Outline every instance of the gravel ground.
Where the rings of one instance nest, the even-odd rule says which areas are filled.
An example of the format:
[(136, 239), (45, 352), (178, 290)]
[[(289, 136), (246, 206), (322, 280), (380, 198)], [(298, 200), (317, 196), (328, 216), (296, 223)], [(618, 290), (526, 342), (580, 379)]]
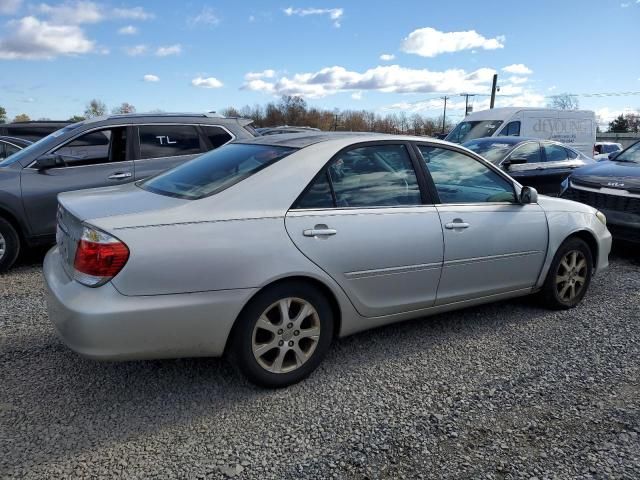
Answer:
[(38, 256), (0, 278), (0, 478), (357, 478), (528, 478), (640, 478), (640, 258), (637, 247), (617, 248), (609, 271), (597, 277), (583, 305), (569, 312), (548, 312), (525, 298), (383, 328), (338, 341), (319, 370), (309, 380), (285, 390), (267, 391), (249, 386), (223, 361), (215, 359), (105, 363), (83, 360), (61, 344), (47, 320)]

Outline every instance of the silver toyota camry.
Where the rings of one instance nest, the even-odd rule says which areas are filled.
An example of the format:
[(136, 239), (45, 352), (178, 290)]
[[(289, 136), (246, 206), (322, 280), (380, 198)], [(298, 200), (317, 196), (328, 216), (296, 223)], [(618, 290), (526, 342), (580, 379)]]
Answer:
[(534, 293), (550, 308), (564, 309), (576, 306), (584, 298), (593, 275), (607, 267), (611, 241), (604, 215), (593, 208), (567, 200), (538, 196), (534, 189), (520, 185), (502, 171), (463, 147), (427, 138), (366, 134), (305, 133), (264, 137), (224, 146), (181, 166), (136, 184), (66, 193), (59, 196), (57, 244), (46, 256), (44, 267), (50, 318), (65, 343), (80, 354), (97, 359), (142, 359), (227, 354), (250, 380), (263, 386), (285, 386), (303, 379), (319, 365), (334, 339), (363, 330), (408, 319)]

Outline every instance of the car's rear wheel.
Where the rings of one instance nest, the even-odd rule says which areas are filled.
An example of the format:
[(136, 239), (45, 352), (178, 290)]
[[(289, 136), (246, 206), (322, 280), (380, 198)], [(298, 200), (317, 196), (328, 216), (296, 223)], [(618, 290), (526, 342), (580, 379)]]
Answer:
[(325, 296), (311, 286), (303, 283), (282, 283), (259, 293), (247, 306), (239, 317), (232, 341), (230, 352), (241, 371), (250, 381), (261, 386), (274, 387), (282, 387), (290, 385), (303, 379), (316, 369), (328, 351), (333, 335), (333, 315), (331, 307)]
[(9, 222), (2, 218), (0, 218), (0, 273), (8, 270), (15, 262), (18, 256), (20, 249), (20, 239), (18, 234), (14, 228)]
[(589, 246), (582, 240), (578, 238), (570, 238), (563, 243), (558, 250), (553, 260), (541, 293), (544, 304), (553, 309), (571, 309), (580, 303), (587, 291), (590, 284), (593, 271), (593, 258)]

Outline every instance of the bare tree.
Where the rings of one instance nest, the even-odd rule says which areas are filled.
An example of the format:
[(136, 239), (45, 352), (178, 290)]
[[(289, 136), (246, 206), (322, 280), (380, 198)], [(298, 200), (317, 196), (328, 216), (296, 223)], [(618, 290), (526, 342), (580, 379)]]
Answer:
[(578, 99), (576, 95), (572, 95), (568, 93), (563, 93), (551, 97), (547, 107), (551, 108), (563, 110), (575, 110), (579, 109), (579, 103)]
[(14, 119), (13, 118), (13, 122), (26, 122), (30, 121), (30, 117), (26, 114), (22, 113), (23, 114), (16, 115)]
[(92, 99), (87, 105), (84, 112), (84, 116), (87, 118), (91, 118), (105, 115), (107, 112), (107, 107), (105, 103), (101, 101), (96, 99)]
[(133, 113), (137, 112), (135, 106), (127, 102), (123, 102), (119, 107), (114, 108), (112, 112), (115, 114), (127, 114)]

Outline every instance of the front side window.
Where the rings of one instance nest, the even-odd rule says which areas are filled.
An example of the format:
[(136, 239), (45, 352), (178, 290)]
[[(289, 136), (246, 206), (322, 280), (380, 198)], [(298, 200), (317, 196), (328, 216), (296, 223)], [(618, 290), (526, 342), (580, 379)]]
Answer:
[(517, 159), (522, 159), (527, 161), (524, 163), (538, 163), (542, 162), (539, 144), (537, 143), (531, 142), (520, 146), (515, 149), (510, 156), (510, 158)]
[[(386, 144), (360, 147), (349, 150), (341, 154), (330, 163), (326, 171), (327, 176), (320, 175), (298, 202), (295, 208), (325, 208), (335, 206), (339, 208), (358, 207), (364, 208), (369, 207), (417, 205), (422, 203), (416, 175), (406, 145), (392, 145)], [(327, 200), (331, 198), (331, 206)], [(328, 196), (333, 194), (333, 198)]]
[(543, 144), (544, 149), (547, 163), (548, 162), (566, 161), (568, 158), (567, 150), (563, 147), (559, 145), (551, 144)]
[(499, 120), (492, 120), (488, 121), (468, 121), (459, 123), (449, 135), (445, 139), (445, 140), (456, 143), (463, 143), (478, 138), (493, 136), (503, 122)]
[(138, 183), (141, 188), (158, 194), (193, 200), (215, 194), (239, 182), (285, 157), (295, 151), (295, 148), (253, 144), (229, 144), (209, 152), (195, 159), (154, 177)]
[(519, 121), (513, 121), (506, 125), (501, 131), (499, 135), (502, 136), (519, 136), (520, 134), (520, 130), (521, 122)]
[(67, 166), (81, 166), (102, 164), (114, 162), (126, 161), (126, 146), (127, 142), (126, 131), (126, 127), (116, 127), (109, 129), (105, 129), (94, 131), (84, 134), (56, 149), (53, 153), (61, 155)]
[(432, 178), (442, 204), (450, 204), (479, 203), (488, 202), (504, 202), (515, 203), (516, 199), (513, 185), (504, 178), (479, 161), (462, 153), (438, 147), (420, 145), (419, 148), (426, 166)]
[(195, 126), (189, 125), (146, 125), (138, 127), (141, 159), (169, 157), (184, 155), (192, 155), (201, 153), (207, 150), (206, 146), (202, 142)]

